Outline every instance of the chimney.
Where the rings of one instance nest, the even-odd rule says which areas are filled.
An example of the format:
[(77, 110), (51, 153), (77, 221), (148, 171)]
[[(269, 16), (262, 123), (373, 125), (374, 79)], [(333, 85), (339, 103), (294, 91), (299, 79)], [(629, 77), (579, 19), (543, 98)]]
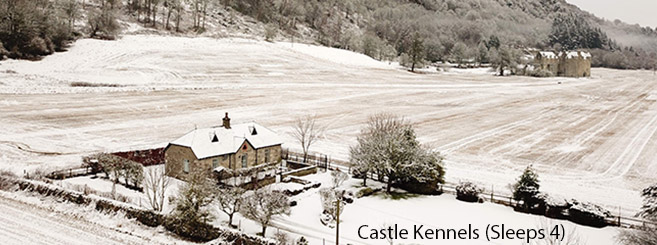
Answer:
[(227, 113), (226, 111), (225, 116), (223, 119), (223, 126), (225, 129), (229, 129), (231, 128), (230, 123), (230, 118), (228, 116), (228, 111)]

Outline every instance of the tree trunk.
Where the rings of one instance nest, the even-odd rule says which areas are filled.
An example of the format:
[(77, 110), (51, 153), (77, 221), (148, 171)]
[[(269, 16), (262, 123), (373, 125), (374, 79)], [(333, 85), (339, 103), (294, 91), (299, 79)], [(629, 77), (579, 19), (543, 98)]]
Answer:
[(169, 26), (171, 14), (172, 12), (172, 8), (169, 8), (168, 11), (166, 19), (166, 23), (165, 28), (167, 30), (169, 30)]
[(262, 230), (262, 236), (265, 237), (265, 234), (267, 226), (263, 225)]
[(386, 190), (387, 188), (387, 193), (390, 193), (391, 191), (392, 178), (388, 177), (387, 185)]
[(367, 186), (366, 183), (367, 178), (367, 174), (365, 174), (363, 178), (363, 186)]
[(231, 228), (232, 226), (232, 222), (234, 214), (235, 213), (231, 213), (230, 215), (229, 213), (229, 222), (228, 223)]

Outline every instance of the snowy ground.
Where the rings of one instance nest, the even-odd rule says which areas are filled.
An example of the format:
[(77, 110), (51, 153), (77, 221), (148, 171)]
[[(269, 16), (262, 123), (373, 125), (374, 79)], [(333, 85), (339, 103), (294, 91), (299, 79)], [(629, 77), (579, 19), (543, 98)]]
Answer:
[[(414, 74), (351, 52), (286, 43), (269, 43), (250, 40), (147, 36), (124, 36), (117, 41), (80, 40), (68, 52), (55, 54), (37, 62), (23, 61), (2, 61), (0, 65), (0, 167), (18, 173), (80, 165), (80, 156), (94, 152), (159, 147), (194, 128), (220, 124), (224, 112), (230, 113), (234, 123), (256, 121), (281, 133), (288, 147), (298, 148), (289, 134), (295, 117), (315, 113), (327, 130), (313, 150), (329, 154), (333, 158), (347, 160), (348, 146), (355, 143), (356, 136), (370, 114), (386, 111), (404, 116), (415, 123), (420, 140), (446, 154), (447, 181), (472, 180), (501, 192), (508, 192), (507, 187), (529, 163), (539, 169), (542, 190), (563, 196), (603, 204), (615, 212), (620, 207), (625, 215), (632, 215), (642, 203), (637, 191), (657, 180), (657, 136), (657, 77), (652, 72), (594, 69), (591, 79), (508, 77), (493, 77), (485, 71)], [(74, 82), (94, 84), (98, 87), (72, 87)]]
[[(385, 240), (365, 240), (360, 238), (358, 232), (360, 226), (364, 225), (376, 229), (396, 224), (401, 228), (407, 229), (412, 233), (415, 225), (430, 229), (468, 229), (469, 224), (474, 229), (479, 229), (479, 239), (467, 240), (425, 240), (417, 239), (395, 240), (393, 244), (527, 244), (520, 240), (501, 240), (487, 242), (484, 234), (487, 225), (504, 224), (507, 229), (539, 229), (563, 224), (566, 232), (565, 240), (578, 245), (593, 244), (615, 244), (615, 237), (618, 232), (616, 228), (609, 227), (601, 229), (578, 225), (568, 221), (548, 219), (544, 217), (514, 212), (512, 208), (501, 205), (488, 203), (467, 203), (456, 200), (455, 196), (447, 194), (439, 196), (418, 196), (410, 195), (394, 200), (389, 195), (377, 194), (373, 196), (355, 199), (354, 203), (346, 205), (341, 220), (341, 244), (390, 244)], [(335, 244), (335, 229), (322, 225), (319, 219), (322, 210), (318, 189), (311, 189), (291, 198), (299, 204), (292, 208), (290, 216), (277, 216), (274, 220), (274, 225), (268, 229), (268, 236), (272, 236), (277, 231), (290, 233), (293, 240), (303, 236), (313, 244)], [(259, 225), (236, 214), (234, 224), (240, 224), (242, 230), (254, 234), (260, 231)], [(331, 175), (327, 173), (319, 173), (301, 178), (323, 183), (322, 187), (331, 186)], [(340, 188), (357, 189), (363, 182), (358, 179), (350, 179)], [(217, 212), (218, 224), (226, 223), (227, 216)], [(369, 187), (383, 185), (372, 181), (368, 182)], [(531, 244), (548, 244), (543, 241), (534, 240)], [(362, 235), (370, 235), (369, 230), (361, 230)]]
[(188, 244), (187, 242), (177, 239), (169, 235), (160, 227), (156, 229), (144, 226), (133, 220), (126, 219), (123, 215), (102, 214), (94, 210), (93, 206), (81, 206), (76, 204), (59, 202), (49, 197), (45, 197), (27, 192), (8, 192), (0, 191), (0, 235), (3, 244), (60, 244), (65, 245), (82, 244)]

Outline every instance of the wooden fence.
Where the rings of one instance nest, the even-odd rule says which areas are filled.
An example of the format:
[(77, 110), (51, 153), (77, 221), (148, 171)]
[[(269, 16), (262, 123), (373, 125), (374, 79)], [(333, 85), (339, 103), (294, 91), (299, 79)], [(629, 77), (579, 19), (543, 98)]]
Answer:
[(46, 175), (46, 178), (53, 179), (65, 179), (69, 178), (82, 176), (87, 175), (94, 174), (97, 172), (90, 166), (81, 166), (83, 167), (72, 168), (54, 171)]
[(308, 153), (304, 160), (304, 154), (299, 152), (292, 151), (288, 149), (282, 149), (281, 156), (283, 160), (288, 160), (310, 164), (315, 165), (319, 168), (327, 169), (331, 167), (331, 159), (328, 155), (315, 153)]

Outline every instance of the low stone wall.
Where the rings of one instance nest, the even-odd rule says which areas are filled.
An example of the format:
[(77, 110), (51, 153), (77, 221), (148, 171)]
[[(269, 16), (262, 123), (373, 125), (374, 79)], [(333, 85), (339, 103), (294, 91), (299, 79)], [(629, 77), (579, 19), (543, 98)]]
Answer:
[(317, 167), (315, 166), (309, 166), (286, 172), (282, 174), (282, 178), (284, 178), (288, 176), (295, 176), (300, 177), (308, 175), (317, 173)]

